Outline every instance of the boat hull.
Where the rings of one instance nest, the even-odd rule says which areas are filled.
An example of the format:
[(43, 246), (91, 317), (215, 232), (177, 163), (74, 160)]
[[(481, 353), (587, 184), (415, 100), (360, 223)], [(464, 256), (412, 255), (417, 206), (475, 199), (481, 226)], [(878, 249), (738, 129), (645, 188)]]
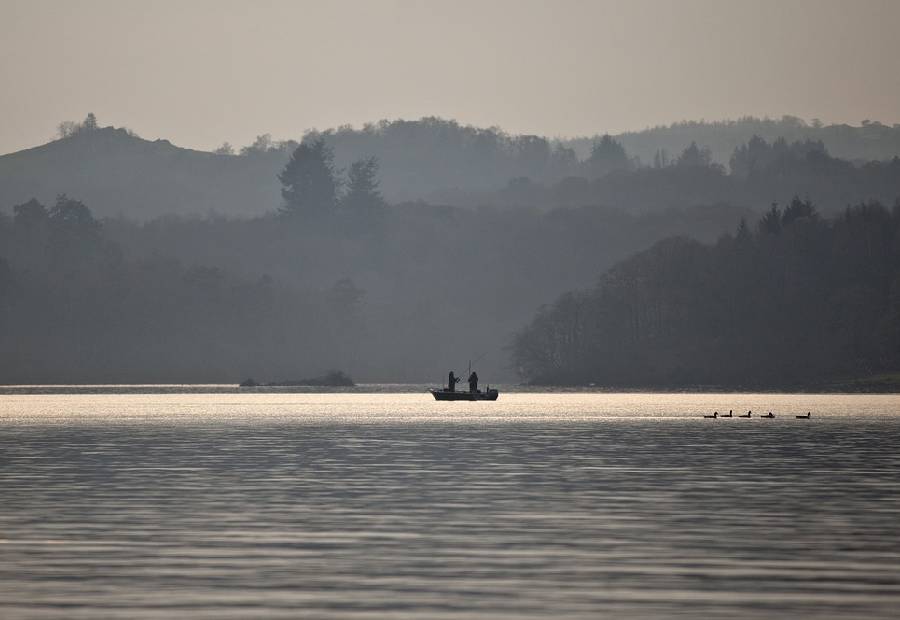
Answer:
[(461, 391), (454, 391), (430, 389), (429, 390), (436, 400), (443, 401), (479, 401), (483, 400), (490, 401), (494, 401), (498, 399), (500, 393), (495, 389), (490, 389), (486, 391), (471, 392)]

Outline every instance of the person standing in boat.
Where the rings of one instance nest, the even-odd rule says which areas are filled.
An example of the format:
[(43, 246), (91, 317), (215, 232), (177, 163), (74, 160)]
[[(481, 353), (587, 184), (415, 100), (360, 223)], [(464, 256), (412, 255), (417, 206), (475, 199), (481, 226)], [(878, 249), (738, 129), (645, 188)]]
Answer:
[(460, 382), (461, 378), (460, 377), (456, 377), (453, 371), (450, 370), (448, 380), (448, 392), (455, 392), (456, 383)]
[(478, 376), (476, 372), (472, 371), (468, 379), (469, 387), (469, 391), (473, 393), (477, 392), (478, 380)]

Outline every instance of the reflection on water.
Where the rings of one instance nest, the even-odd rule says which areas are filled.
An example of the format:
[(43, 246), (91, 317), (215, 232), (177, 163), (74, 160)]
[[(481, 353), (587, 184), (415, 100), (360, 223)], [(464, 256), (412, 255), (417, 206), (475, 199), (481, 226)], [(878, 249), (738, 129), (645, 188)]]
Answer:
[[(423, 394), (72, 394), (66, 395), (0, 395), (0, 616), (88, 618), (229, 617), (402, 618), (643, 617), (894, 617), (900, 600), (900, 398), (892, 396), (504, 394), (497, 403), (435, 403)], [(704, 420), (703, 412), (775, 411), (776, 420)], [(812, 420), (794, 420), (793, 415), (813, 411)]]

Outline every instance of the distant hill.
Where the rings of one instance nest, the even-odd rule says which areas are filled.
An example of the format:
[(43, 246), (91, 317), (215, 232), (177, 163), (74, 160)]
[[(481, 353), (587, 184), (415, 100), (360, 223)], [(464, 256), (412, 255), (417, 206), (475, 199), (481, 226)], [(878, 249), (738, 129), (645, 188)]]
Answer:
[(852, 206), (835, 218), (823, 218), (811, 202), (794, 199), (782, 209), (773, 207), (755, 223), (742, 222), (735, 231), (708, 245), (683, 237), (670, 237), (612, 267), (590, 288), (568, 292), (539, 309), (531, 323), (517, 334), (511, 351), (514, 365), (526, 381), (542, 384), (596, 385), (606, 387), (681, 389), (687, 386), (717, 386), (724, 389), (895, 391), (900, 360), (900, 305), (896, 294), (900, 276), (900, 211), (875, 203)]
[[(807, 122), (797, 117), (785, 116), (780, 119), (746, 117), (741, 119), (713, 122), (687, 121), (614, 135), (630, 155), (639, 157), (644, 164), (651, 164), (658, 150), (664, 149), (670, 157), (675, 156), (693, 142), (709, 148), (715, 161), (727, 166), (735, 148), (746, 143), (755, 135), (772, 142), (781, 137), (790, 142), (811, 140), (823, 142), (832, 156), (852, 161), (886, 160), (900, 155), (900, 123), (889, 126), (876, 121), (865, 120), (858, 126), (843, 124), (824, 125), (817, 121)], [(588, 153), (596, 137), (567, 141), (579, 153)]]
[(165, 140), (149, 141), (130, 134), (127, 130), (108, 127), (78, 133), (38, 147), (0, 156), (0, 208), (8, 209), (33, 197), (50, 205), (57, 194), (65, 193), (89, 204), (97, 215), (107, 217), (121, 215), (147, 220), (164, 214), (245, 216), (265, 213), (274, 209), (280, 201), (279, 187), (275, 175), (283, 162), (283, 153), (267, 153), (263, 156), (239, 157), (180, 148)]
[[(77, 131), (66, 137), (32, 149), (0, 156), (0, 209), (6, 210), (33, 197), (48, 205), (62, 192), (85, 202), (101, 217), (125, 216), (145, 221), (166, 214), (193, 216), (221, 215), (251, 217), (274, 211), (282, 202), (277, 177), (296, 141), (273, 143), (268, 137), (236, 156), (180, 148), (165, 140), (146, 141), (123, 129), (108, 127)], [(477, 128), (438, 118), (425, 118), (415, 121), (383, 121), (357, 128), (347, 126), (308, 134), (304, 139), (321, 137), (333, 148), (337, 167), (345, 170), (356, 159), (374, 156), (379, 159), (381, 188), (386, 199), (394, 203), (419, 200), (464, 206), (505, 203), (497, 198), (498, 190), (535, 187), (523, 178), (548, 187), (577, 176), (591, 181), (610, 172), (602, 163), (588, 158), (601, 136), (554, 140), (539, 136), (508, 134), (497, 128)], [(613, 136), (625, 149), (626, 162), (632, 169), (637, 159), (644, 167), (673, 161), (693, 142), (709, 150), (712, 159), (727, 167), (734, 149), (757, 135), (772, 143), (779, 137), (792, 141), (821, 141), (831, 156), (851, 161), (887, 160), (900, 154), (900, 127), (865, 121), (862, 126), (809, 124), (792, 116), (778, 120), (750, 118), (719, 122), (686, 122)], [(672, 196), (670, 207), (724, 201), (757, 207), (807, 191), (806, 185), (792, 182), (760, 200), (722, 191), (698, 202), (690, 195)], [(648, 206), (640, 191), (593, 192), (609, 206), (641, 210)], [(547, 208), (569, 203), (530, 192), (519, 202)], [(884, 197), (850, 187), (838, 204), (875, 197), (893, 200), (894, 195)]]

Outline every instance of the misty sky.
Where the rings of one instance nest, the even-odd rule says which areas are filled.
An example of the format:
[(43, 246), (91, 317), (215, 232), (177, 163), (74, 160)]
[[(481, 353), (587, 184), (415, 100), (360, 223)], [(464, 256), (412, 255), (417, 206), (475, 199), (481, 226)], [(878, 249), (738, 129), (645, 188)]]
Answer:
[(180, 145), (210, 150), (226, 140), (238, 146), (250, 143), (257, 134), (271, 133), (275, 139), (299, 138), (305, 129), (435, 115), (481, 126), (498, 125), (511, 132), (566, 136), (637, 129), (678, 120), (790, 115), (857, 124), (864, 118), (900, 123), (900, 35), (900, 1), (767, 1), (555, 2), (435, 0), (431, 2), (391, 1), (270, 2), (126, 0), (65, 2), (0, 0), (0, 154), (47, 142), (60, 120), (81, 120), (89, 110), (96, 113), (102, 125), (128, 126), (146, 138), (165, 137)]

